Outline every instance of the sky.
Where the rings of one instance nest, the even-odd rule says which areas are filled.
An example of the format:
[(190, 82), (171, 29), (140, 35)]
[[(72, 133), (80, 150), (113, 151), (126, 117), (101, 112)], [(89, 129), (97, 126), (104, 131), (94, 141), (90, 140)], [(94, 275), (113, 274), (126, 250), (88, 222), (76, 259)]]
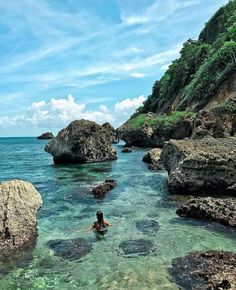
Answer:
[(221, 5), (227, 4), (228, 0), (69, 0), (0, 0), (0, 69), (0, 136), (36, 136), (46, 131), (51, 131), (55, 134), (75, 119), (89, 119), (101, 124), (107, 121), (116, 127), (120, 126), (143, 102), (151, 92), (153, 83), (160, 78), (173, 60), (177, 58), (183, 42), (190, 38), (196, 39), (204, 25)]

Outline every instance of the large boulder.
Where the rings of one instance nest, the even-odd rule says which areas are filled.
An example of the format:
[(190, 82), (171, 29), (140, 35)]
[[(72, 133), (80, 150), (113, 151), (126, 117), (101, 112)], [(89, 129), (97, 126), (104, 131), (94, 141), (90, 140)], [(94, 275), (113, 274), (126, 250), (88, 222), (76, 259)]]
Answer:
[(163, 167), (160, 159), (161, 153), (161, 149), (157, 148), (156, 148), (149, 150), (143, 157), (142, 161), (148, 163), (149, 165), (148, 169), (149, 168), (151, 170), (156, 170), (163, 169)]
[(166, 143), (161, 154), (161, 159), (165, 168), (168, 172), (169, 176), (168, 184), (171, 191), (175, 193), (209, 193), (218, 194), (222, 193), (236, 195), (236, 138), (222, 138), (218, 139), (210, 138), (205, 138), (200, 140), (172, 140)]
[(50, 143), (45, 146), (45, 151), (53, 155), (55, 163), (83, 163), (100, 162), (109, 160), (113, 160), (117, 159), (115, 150), (112, 146), (112, 137), (109, 131), (102, 126), (99, 125), (94, 122), (86, 120), (75, 120), (69, 124), (66, 128), (62, 129), (54, 139)]
[(104, 123), (102, 126), (106, 129), (107, 129), (111, 135), (112, 141), (112, 143), (118, 143), (119, 141), (119, 137), (118, 139), (117, 133), (113, 126), (108, 122)]
[(236, 203), (235, 199), (220, 199), (209, 197), (203, 198), (194, 198), (181, 205), (177, 210), (176, 213), (182, 217), (185, 217), (198, 219), (213, 222), (218, 222), (218, 223), (236, 228)]
[(172, 261), (172, 267), (171, 272), (177, 283), (185, 289), (202, 290), (211, 290), (236, 289), (236, 253), (227, 252), (219, 251), (209, 251), (207, 252), (193, 252), (186, 256), (177, 258)]
[(54, 137), (53, 133), (51, 132), (46, 132), (41, 135), (36, 138), (40, 140), (41, 139), (53, 139)]
[(31, 245), (35, 242), (37, 234), (37, 224), (36, 215), (38, 210), (42, 204), (42, 198), (38, 192), (31, 183), (26, 182), (18, 180), (14, 180), (0, 183), (0, 247), (1, 253), (0, 255), (4, 255), (8, 256), (14, 253)]

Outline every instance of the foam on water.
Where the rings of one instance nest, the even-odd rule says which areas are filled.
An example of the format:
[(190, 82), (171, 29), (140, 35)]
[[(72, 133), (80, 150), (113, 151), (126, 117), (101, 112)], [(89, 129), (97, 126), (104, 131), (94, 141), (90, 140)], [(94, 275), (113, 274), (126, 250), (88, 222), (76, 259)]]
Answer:
[[(121, 153), (121, 145), (117, 146), (119, 159), (115, 161), (96, 164), (74, 165), (53, 165), (51, 157), (44, 152), (43, 148), (46, 142), (30, 138), (1, 138), (0, 143), (1, 164), (0, 169), (0, 181), (17, 178), (32, 182), (41, 193), (44, 203), (38, 215), (38, 225), (39, 233), (37, 245), (33, 253), (33, 259), (27, 264), (18, 268), (17, 264), (10, 273), (0, 277), (0, 289), (116, 289), (146, 289), (175, 290), (179, 287), (172, 281), (168, 271), (173, 258), (184, 255), (194, 250), (205, 250), (212, 249), (236, 251), (235, 238), (235, 233), (223, 227), (180, 218), (175, 213), (177, 203), (168, 201), (168, 191), (166, 185), (167, 174), (163, 171), (157, 172), (150, 172), (142, 161), (145, 150), (139, 149), (130, 154)], [(55, 256), (46, 244), (49, 240), (78, 238), (84, 237), (93, 243), (93, 250), (86, 256), (82, 262), (72, 261)], [(123, 257), (119, 244), (124, 241), (140, 239), (150, 240), (154, 245), (154, 249), (149, 255), (130, 258)], [(93, 232), (79, 232), (90, 227), (95, 218), (96, 210), (103, 210), (106, 218), (114, 225), (109, 230), (104, 239), (97, 239)], [(109, 193), (103, 201), (95, 200), (90, 193), (91, 187), (108, 178), (114, 178), (117, 182), (117, 187)], [(157, 233), (148, 235), (138, 230), (136, 226), (137, 221), (148, 219), (158, 222), (159, 226)]]

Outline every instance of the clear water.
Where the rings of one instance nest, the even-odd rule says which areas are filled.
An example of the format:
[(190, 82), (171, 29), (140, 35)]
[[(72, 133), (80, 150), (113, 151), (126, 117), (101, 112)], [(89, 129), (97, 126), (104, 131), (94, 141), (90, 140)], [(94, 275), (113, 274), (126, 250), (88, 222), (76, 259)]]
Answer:
[[(33, 138), (0, 138), (0, 181), (16, 178), (32, 182), (42, 195), (44, 202), (38, 216), (38, 226), (39, 234), (37, 244), (33, 253), (33, 259), (25, 266), (15, 266), (9, 274), (0, 276), (0, 289), (92, 289), (158, 289), (175, 290), (179, 287), (171, 280), (169, 269), (173, 258), (184, 255), (194, 250), (207, 250), (212, 249), (236, 251), (235, 233), (225, 228), (215, 225), (210, 225), (191, 220), (181, 219), (175, 213), (177, 203), (168, 199), (169, 194), (166, 185), (167, 174), (163, 171), (157, 172), (151, 172), (141, 160), (146, 150), (139, 149), (129, 154), (121, 153), (122, 145), (117, 145), (118, 155), (117, 161), (96, 164), (55, 166), (52, 162), (51, 156), (45, 153), (43, 149), (46, 141), (40, 141)], [(80, 263), (63, 259), (54, 255), (52, 250), (47, 247), (46, 242), (52, 239), (67, 239), (76, 237), (85, 237), (93, 242), (93, 251)], [(120, 242), (128, 240), (141, 238), (153, 240), (156, 250), (148, 256), (140, 256), (136, 258), (125, 258), (118, 253)], [(89, 227), (95, 219), (96, 210), (103, 210), (106, 217), (113, 225), (103, 240), (97, 240), (93, 232), (78, 232)], [(115, 178), (118, 185), (103, 201), (97, 201), (88, 193), (88, 189), (107, 178)], [(159, 232), (154, 236), (143, 235), (136, 229), (136, 221), (148, 218), (157, 221), (160, 226)]]

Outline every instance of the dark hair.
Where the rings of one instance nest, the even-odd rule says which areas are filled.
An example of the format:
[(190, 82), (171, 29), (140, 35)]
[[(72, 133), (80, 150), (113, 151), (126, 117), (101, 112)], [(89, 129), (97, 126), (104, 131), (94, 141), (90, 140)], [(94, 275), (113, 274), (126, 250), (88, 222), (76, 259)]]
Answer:
[(103, 212), (101, 211), (97, 211), (97, 213), (96, 214), (99, 226), (99, 228), (100, 228), (104, 227), (104, 223)]

